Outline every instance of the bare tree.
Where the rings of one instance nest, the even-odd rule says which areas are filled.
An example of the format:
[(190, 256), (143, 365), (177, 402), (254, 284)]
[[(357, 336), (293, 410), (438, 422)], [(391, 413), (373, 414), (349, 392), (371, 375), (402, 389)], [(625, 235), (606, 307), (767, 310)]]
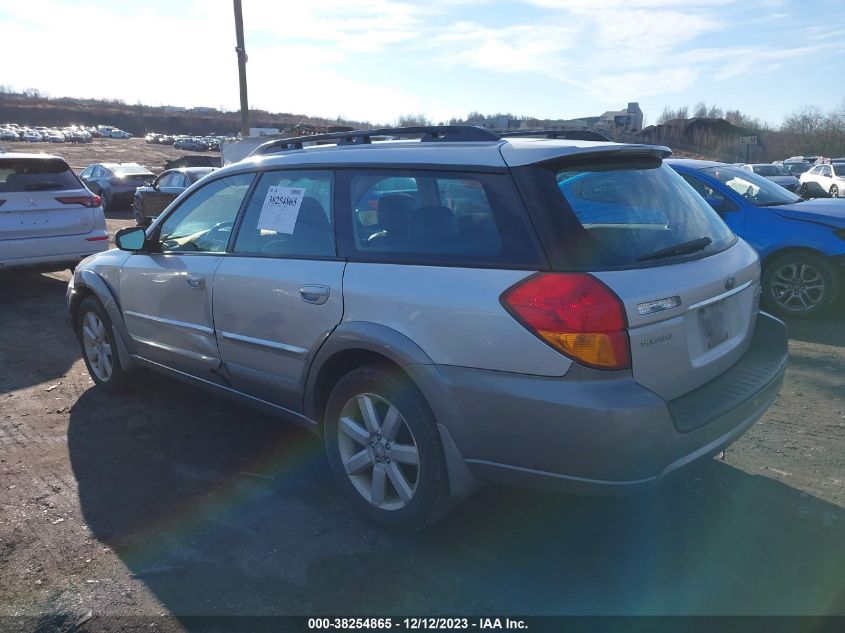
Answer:
[(416, 114), (406, 114), (399, 117), (397, 121), (398, 127), (409, 127), (428, 126), (432, 124), (431, 120), (426, 117), (423, 113), (418, 113)]
[(706, 103), (702, 101), (697, 103), (694, 107), (693, 112), (693, 117), (698, 118), (705, 118), (707, 115), (707, 108)]

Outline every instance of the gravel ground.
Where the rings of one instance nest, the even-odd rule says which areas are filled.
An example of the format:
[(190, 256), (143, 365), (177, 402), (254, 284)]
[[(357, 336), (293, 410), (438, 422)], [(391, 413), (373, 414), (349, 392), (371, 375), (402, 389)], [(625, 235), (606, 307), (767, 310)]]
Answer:
[[(228, 614), (774, 614), (845, 614), (845, 331), (842, 304), (827, 321), (789, 323), (791, 362), (781, 396), (763, 419), (720, 460), (711, 461), (649, 493), (626, 499), (591, 499), (504, 488), (485, 488), (437, 526), (416, 537), (398, 537), (375, 530), (350, 513), (335, 489), (319, 441), (291, 425), (153, 375), (142, 374), (130, 395), (113, 399), (93, 388), (65, 318), (64, 292), (69, 272), (0, 276), (5, 301), (0, 304), (0, 616), (28, 616), (28, 620), (0, 620), (15, 630), (111, 630), (152, 630), (146, 620), (116, 620), (110, 616), (173, 616), (153, 622), (155, 630), (196, 630), (185, 616)], [(128, 212), (109, 218), (110, 231), (131, 224)]]

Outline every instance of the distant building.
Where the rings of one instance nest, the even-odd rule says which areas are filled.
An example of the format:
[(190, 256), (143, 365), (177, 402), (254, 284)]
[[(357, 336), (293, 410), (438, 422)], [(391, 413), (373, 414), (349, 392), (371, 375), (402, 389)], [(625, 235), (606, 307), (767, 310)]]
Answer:
[(197, 113), (214, 113), (218, 112), (218, 109), (213, 107), (196, 107), (192, 108), (192, 110)]
[(166, 105), (165, 107), (164, 105), (164, 110), (168, 112), (182, 112), (186, 111), (187, 107)]
[(643, 113), (639, 106), (638, 102), (629, 102), (627, 109), (618, 111), (607, 111), (601, 115), (595, 125), (595, 129), (599, 131), (618, 132), (636, 132), (642, 130), (643, 120)]

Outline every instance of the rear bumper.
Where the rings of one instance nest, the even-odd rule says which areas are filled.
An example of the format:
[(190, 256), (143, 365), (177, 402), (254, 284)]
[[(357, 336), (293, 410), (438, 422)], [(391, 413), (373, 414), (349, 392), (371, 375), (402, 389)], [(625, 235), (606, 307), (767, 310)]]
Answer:
[(446, 383), (444, 398), (426, 394), (437, 418), (447, 430), (466, 466), (478, 481), (555, 489), (590, 494), (609, 494), (650, 486), (672, 472), (700, 458), (714, 455), (739, 438), (773, 403), (781, 386), (787, 362), (787, 337), (784, 323), (761, 312), (750, 350), (728, 371), (693, 392), (669, 403), (635, 382), (628, 374), (584, 370), (563, 380), (455, 367), (411, 366), (406, 368), (426, 393), (434, 385), (433, 371)]
[(102, 229), (87, 234), (79, 235), (10, 240), (0, 240), (0, 270), (26, 268), (58, 269), (74, 265), (83, 259), (93, 254), (107, 250), (109, 246), (108, 233)]

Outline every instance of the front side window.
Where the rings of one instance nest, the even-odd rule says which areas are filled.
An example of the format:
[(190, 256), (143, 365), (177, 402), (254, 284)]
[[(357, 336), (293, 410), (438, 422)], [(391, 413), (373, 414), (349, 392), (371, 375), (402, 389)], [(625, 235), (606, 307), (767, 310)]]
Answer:
[(478, 174), (454, 172), (444, 172), (373, 170), (352, 173), (348, 181), (351, 221), (351, 245), (353, 253), (367, 260), (415, 263), (461, 263), (487, 265), (529, 265), (540, 261), (527, 229), (521, 207), (510, 177), (504, 174)]
[(728, 165), (705, 168), (701, 171), (718, 180), (749, 201), (754, 205), (763, 207), (794, 203), (800, 201), (800, 197), (792, 193), (768, 179), (743, 169)]
[(601, 269), (631, 266), (654, 260), (691, 258), (718, 252), (730, 246), (736, 238), (715, 212), (693, 188), (671, 168), (657, 159), (644, 159), (633, 161), (606, 161), (557, 166), (555, 174), (558, 189), (578, 223), (569, 227), (567, 249), (581, 267)]
[(291, 171), (266, 171), (262, 176), (249, 203), (235, 243), (234, 252), (243, 255), (278, 257), (327, 257), (335, 255), (335, 246), (332, 224), (332, 173), (328, 171)]
[(734, 211), (739, 210), (737, 206), (708, 183), (701, 179), (686, 173), (682, 173), (681, 175), (685, 181), (689, 184), (715, 209), (720, 212)]
[(165, 252), (205, 252), (214, 253), (225, 252), (238, 211), (253, 179), (255, 174), (238, 174), (216, 180), (197, 190), (174, 210), (163, 222), (159, 234), (160, 251)]

